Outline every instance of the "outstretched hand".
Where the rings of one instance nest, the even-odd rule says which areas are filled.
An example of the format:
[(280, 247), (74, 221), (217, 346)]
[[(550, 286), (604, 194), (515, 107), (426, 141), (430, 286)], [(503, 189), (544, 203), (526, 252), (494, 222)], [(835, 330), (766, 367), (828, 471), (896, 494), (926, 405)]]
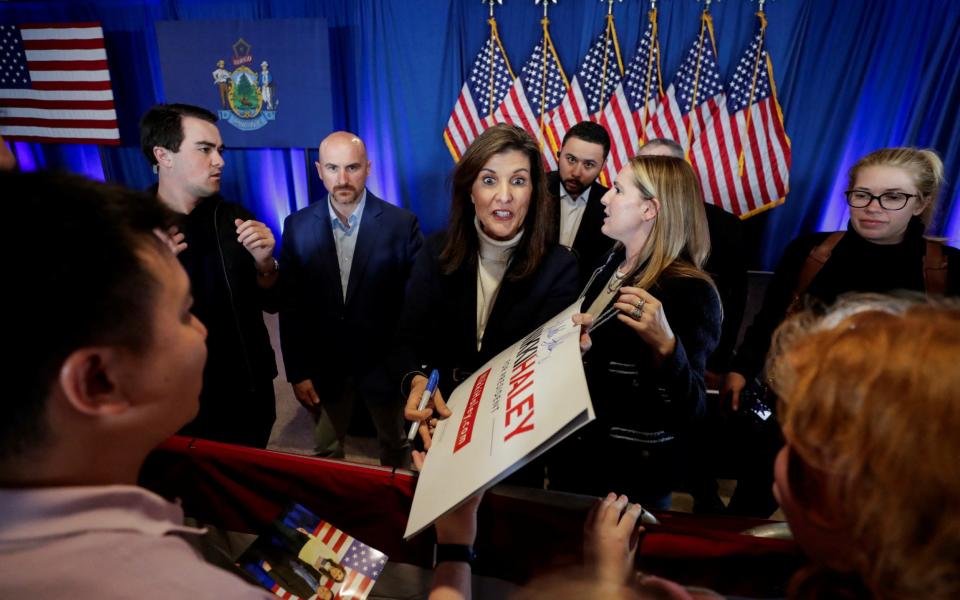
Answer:
[(629, 504), (628, 499), (625, 495), (618, 496), (611, 493), (596, 503), (588, 515), (584, 528), (584, 551), (587, 562), (596, 569), (597, 575), (603, 582), (623, 584), (634, 573), (634, 561), (640, 540), (646, 529), (638, 525), (643, 510), (639, 504)]

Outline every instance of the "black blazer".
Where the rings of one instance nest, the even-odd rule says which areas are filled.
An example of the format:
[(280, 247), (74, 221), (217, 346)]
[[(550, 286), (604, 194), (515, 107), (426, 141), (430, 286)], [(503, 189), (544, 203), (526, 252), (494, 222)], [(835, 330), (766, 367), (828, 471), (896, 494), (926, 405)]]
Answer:
[(720, 341), (707, 363), (708, 369), (717, 372), (727, 372), (737, 340), (745, 311), (748, 287), (747, 260), (744, 244), (744, 230), (743, 223), (739, 218), (714, 204), (703, 203), (710, 237), (711, 251), (703, 269), (713, 278), (720, 296), (723, 308), (723, 321)]
[[(599, 266), (600, 261), (613, 245), (614, 241), (606, 236), (601, 232), (604, 216), (604, 207), (600, 201), (602, 197), (609, 189), (596, 181), (591, 185), (586, 208), (573, 243), (572, 249), (577, 258), (578, 265), (580, 270), (580, 282), (582, 286), (595, 268)], [(547, 175), (548, 190), (554, 201), (555, 216), (554, 221), (554, 239), (559, 239), (560, 223), (560, 188), (561, 184), (558, 172), (552, 172)]]
[(345, 301), (343, 295), (327, 199), (320, 201), (289, 216), (285, 222), (280, 255), (283, 302), (280, 312), (280, 337), (287, 380), (294, 383), (310, 378), (318, 386), (341, 382), (349, 375), (356, 377), (358, 387), (370, 392), (386, 392), (390, 387), (384, 368), (389, 346), (404, 302), (404, 292), (409, 274), (423, 242), (417, 219), (411, 212), (386, 203), (367, 191), (366, 204), (361, 218)]
[(477, 279), (476, 266), (464, 267), (449, 275), (441, 273), (439, 256), (446, 239), (446, 233), (442, 232), (429, 238), (414, 267), (409, 283), (406, 302), (398, 331), (394, 368), (399, 381), (408, 372), (436, 368), (441, 372), (440, 388), (445, 397), (468, 375), (494, 356), (574, 302), (578, 292), (578, 280), (575, 258), (571, 252), (559, 246), (551, 248), (534, 274), (519, 281), (510, 280), (510, 267), (505, 275), (486, 326), (481, 351), (476, 349)]

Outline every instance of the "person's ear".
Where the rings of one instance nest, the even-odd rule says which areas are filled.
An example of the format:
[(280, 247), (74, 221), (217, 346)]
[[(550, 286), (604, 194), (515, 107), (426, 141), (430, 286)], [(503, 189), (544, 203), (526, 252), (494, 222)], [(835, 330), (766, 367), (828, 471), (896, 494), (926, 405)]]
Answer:
[(161, 146), (154, 146), (152, 150), (154, 158), (155, 158), (159, 167), (169, 168), (172, 164), (173, 160), (172, 155), (175, 154), (168, 149)]
[(122, 351), (107, 347), (89, 347), (76, 350), (67, 357), (61, 366), (58, 376), (58, 383), (66, 403), (77, 412), (89, 416), (120, 414), (129, 408), (129, 401), (122, 392), (119, 380), (123, 367)]
[(920, 196), (920, 201), (916, 205), (912, 213), (914, 216), (918, 216), (922, 214), (927, 208), (931, 201), (928, 197)]
[(651, 220), (657, 217), (659, 213), (661, 208), (661, 204), (659, 199), (655, 197), (651, 197), (644, 208), (643, 215), (645, 220)]

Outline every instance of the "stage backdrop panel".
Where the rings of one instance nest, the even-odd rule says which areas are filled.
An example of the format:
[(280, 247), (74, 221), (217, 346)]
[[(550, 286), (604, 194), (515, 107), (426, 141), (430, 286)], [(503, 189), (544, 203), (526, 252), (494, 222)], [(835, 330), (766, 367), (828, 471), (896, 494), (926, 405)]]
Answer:
[(219, 115), (221, 136), (228, 147), (312, 147), (332, 129), (330, 68), (327, 24), (325, 19), (270, 19), (266, 20), (231, 20), (161, 21), (156, 24), (163, 84), (167, 101), (192, 104), (204, 107)]

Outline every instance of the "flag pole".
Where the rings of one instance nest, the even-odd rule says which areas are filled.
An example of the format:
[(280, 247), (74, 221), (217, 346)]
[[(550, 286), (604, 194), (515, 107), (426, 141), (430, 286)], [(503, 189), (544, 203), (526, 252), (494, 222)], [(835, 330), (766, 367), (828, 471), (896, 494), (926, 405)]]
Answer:
[[(747, 107), (745, 134), (748, 134), (752, 119), (752, 111), (750, 108), (753, 104), (755, 96), (757, 78), (759, 70), (760, 58), (765, 41), (765, 31), (767, 26), (767, 22), (763, 8), (764, 0), (759, 0), (759, 9), (756, 15), (760, 21), (760, 39), (756, 54), (752, 78), (749, 100)], [(741, 147), (738, 158), (739, 177), (742, 177), (744, 172), (744, 148)]]
[[(706, 0), (706, 5), (704, 10), (701, 15), (701, 24), (698, 43), (698, 52), (695, 70), (691, 102), (691, 112), (694, 112), (697, 104), (697, 100), (700, 70), (702, 59), (704, 35), (706, 20), (709, 16), (708, 10), (711, 0)], [(688, 146), (685, 159), (690, 160), (690, 151), (692, 147), (692, 142), (691, 137), (692, 133), (693, 117), (688, 117), (687, 130), (687, 140)]]
[(611, 39), (611, 30), (613, 33), (613, 41), (621, 77), (623, 73), (623, 67), (615, 31), (615, 26), (612, 11), (613, 5), (615, 0), (600, 0), (608, 4), (606, 20), (607, 22), (605, 31), (604, 58), (601, 72), (600, 101), (598, 113), (602, 112), (604, 103), (606, 77), (608, 62), (608, 49)]
[(490, 26), (490, 36), (489, 45), (490, 49), (489, 62), (489, 85), (488, 118), (492, 118), (494, 110), (495, 84), (494, 81), (494, 54), (495, 48), (494, 44), (498, 42), (497, 28), (494, 13), (494, 4), (496, 0), (483, 0), (488, 2), (489, 6), (489, 14), (488, 23)]
[(654, 53), (659, 54), (659, 49), (654, 47), (657, 43), (657, 13), (656, 4), (657, 0), (651, 0), (651, 8), (648, 14), (648, 18), (651, 24), (651, 38), (649, 50), (645, 81), (644, 106), (641, 115), (641, 129), (638, 140), (642, 143), (646, 143), (645, 131), (647, 120), (650, 94), (650, 90), (652, 83), (652, 73)]
[[(542, 152), (544, 141), (544, 126), (545, 106), (547, 71), (547, 56), (548, 48), (552, 53), (552, 42), (549, 35), (548, 25), (549, 27), (548, 9), (550, 0), (542, 0), (543, 5), (543, 15), (541, 22), (543, 32), (542, 55), (541, 92), (539, 105), (540, 109), (538, 132), (538, 145)], [(555, 5), (557, 0), (551, 0)], [(536, 0), (540, 4), (541, 0)]]

